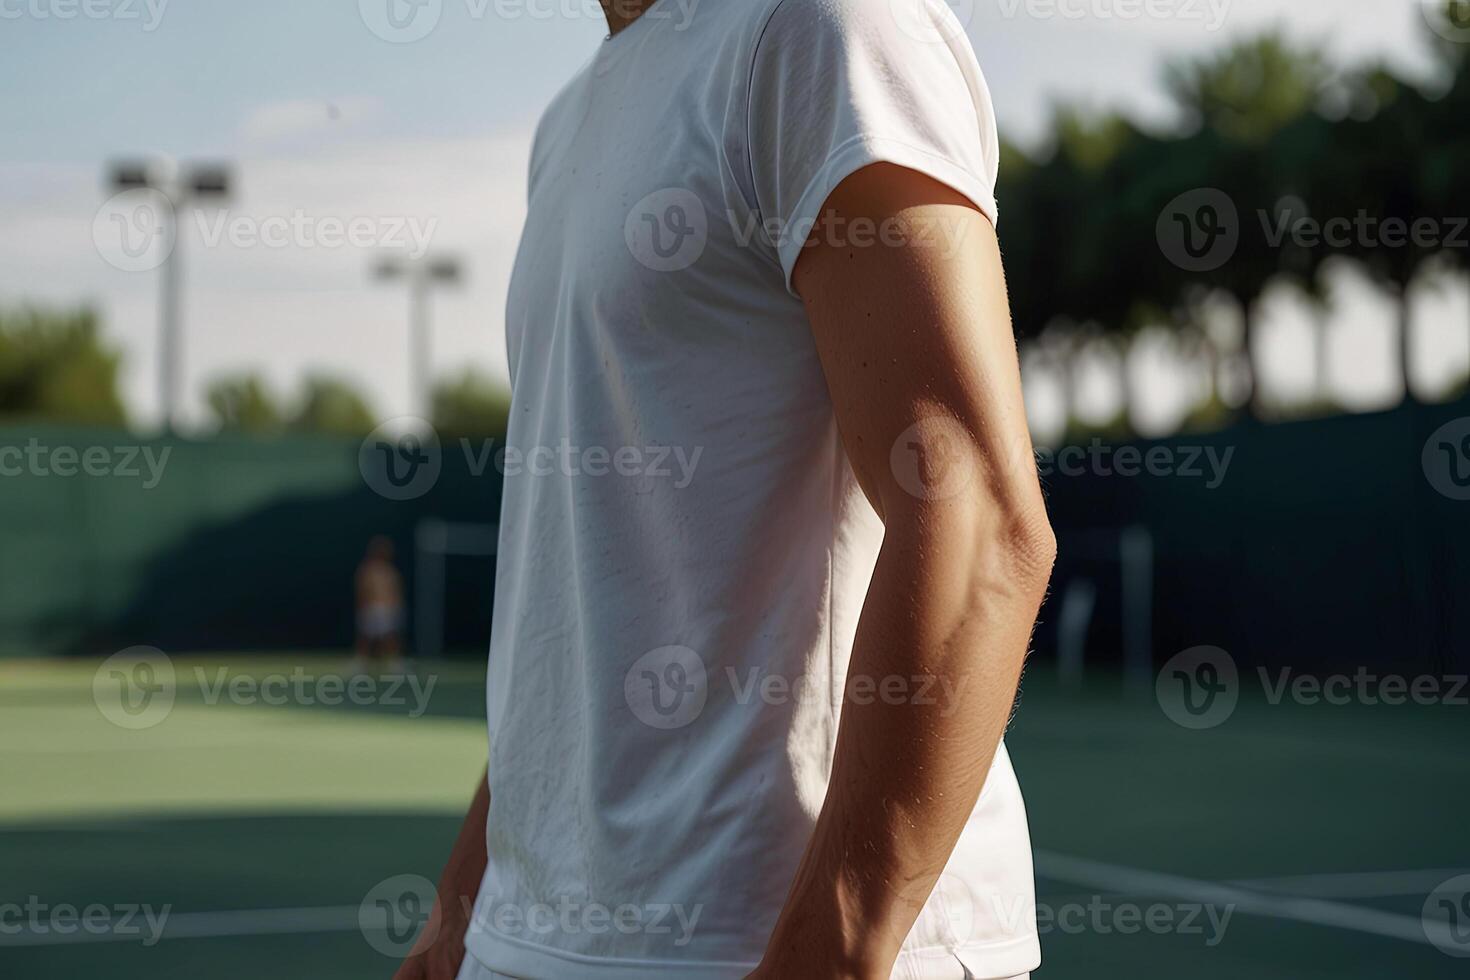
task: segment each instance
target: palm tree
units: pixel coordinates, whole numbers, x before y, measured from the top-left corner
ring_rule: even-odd
[[[1373,110],[1366,118],[1342,120],[1334,129],[1334,150],[1317,165],[1318,196],[1331,204],[1330,214],[1355,222],[1345,253],[1359,262],[1374,281],[1391,293],[1397,301],[1398,359],[1406,401],[1416,400],[1411,377],[1413,287],[1423,267],[1442,251],[1437,232],[1426,238],[1415,234],[1416,227],[1440,214],[1432,192],[1435,147],[1439,144],[1434,106],[1425,95],[1380,66],[1363,73],[1354,83]]]
[[[1215,55],[1174,64],[1166,70],[1165,85],[1195,132],[1171,145],[1176,184],[1182,190],[1211,187],[1227,191],[1242,209],[1242,234],[1236,254],[1221,269],[1205,275],[1204,282],[1230,295],[1238,305],[1242,326],[1242,348],[1238,354],[1250,383],[1249,411],[1252,418],[1261,416],[1261,393],[1255,380],[1259,299],[1279,271],[1280,254],[1264,236],[1248,233],[1250,206],[1266,212],[1287,189],[1271,165],[1268,149],[1273,139],[1285,129],[1307,117],[1319,101],[1330,74],[1327,62],[1320,49],[1294,47],[1281,33],[1273,32],[1237,43]],[[1183,282],[1175,295],[1184,295]]]
[[[1434,141],[1421,151],[1423,158],[1422,178],[1425,182],[1425,196],[1431,203],[1431,213],[1463,220],[1470,217],[1470,189],[1465,176],[1470,173],[1470,128],[1464,124],[1470,117],[1470,45],[1448,40],[1432,32],[1426,32],[1446,80],[1443,94],[1425,107]],[[1451,265],[1470,273],[1470,246],[1462,245],[1445,249],[1444,257]],[[1444,0],[1455,23],[1462,22],[1469,7],[1463,0]]]

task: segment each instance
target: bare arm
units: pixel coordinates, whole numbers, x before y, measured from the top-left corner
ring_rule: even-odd
[[[485,834],[490,796],[487,777],[483,776],[442,874],[437,890],[438,898],[430,918],[413,950],[395,975],[394,980],[455,980],[465,954],[464,941],[472,909],[487,863]]]
[[[757,977],[887,978],[903,941],[939,877],[982,789],[1008,719],[1037,611],[1048,583],[1055,545],[1044,511],[1027,429],[998,246],[990,222],[958,193],[920,174],[889,165],[874,165],[848,178],[827,201],[846,225],[859,216],[904,232],[910,245],[841,243],[836,225],[820,226],[796,267],[795,282],[807,308],[844,444],[860,483],[885,523],[884,541],[858,627],[848,678],[935,678],[957,703],[894,703],[876,698],[845,698],[827,797]],[[913,244],[927,228],[930,244]]]

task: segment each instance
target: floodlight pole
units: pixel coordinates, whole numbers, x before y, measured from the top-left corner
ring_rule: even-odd
[[[432,288],[437,284],[454,284],[459,282],[462,274],[460,262],[451,258],[426,258],[412,259],[396,256],[381,261],[375,268],[375,277],[381,280],[405,280],[408,286],[410,306],[409,313],[408,362],[413,410],[426,420],[432,414],[431,320],[430,305]]]
[[[177,216],[177,205],[171,201],[164,218],[169,224],[168,233],[173,244],[159,271],[160,293],[159,301],[160,323],[159,374],[160,402],[165,432],[176,434],[179,415],[179,388],[183,358],[180,316],[180,296],[182,269],[181,255],[183,243]]]
[[[423,418],[429,418],[432,408],[429,376],[431,359],[430,318],[430,278],[420,270],[410,277],[409,363],[413,405]]]
[[[111,184],[115,192],[146,189],[159,193],[166,205],[159,220],[170,246],[159,269],[159,345],[158,378],[161,410],[165,432],[177,433],[181,401],[180,393],[183,376],[182,276],[183,227],[178,219],[179,212],[195,200],[224,199],[228,196],[232,182],[228,168],[222,165],[195,165],[180,172],[170,172],[156,163],[114,163],[111,170]]]

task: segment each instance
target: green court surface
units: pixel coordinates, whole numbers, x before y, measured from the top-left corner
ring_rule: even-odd
[[[94,663],[29,660],[0,663],[0,978],[366,979],[391,977],[395,964],[358,925],[358,907],[379,883],[401,873],[436,877],[484,758],[482,671],[458,665],[420,667],[421,684],[435,680],[426,703],[404,690],[399,705],[263,704],[216,700],[185,683],[167,717],[152,727],[130,731],[107,720],[93,699]],[[1216,728],[1196,732],[1173,725],[1149,696],[1127,699],[1103,679],[1078,692],[1062,691],[1042,666],[1029,674],[1008,743],[1027,798],[1036,858],[1046,980],[1178,977],[1199,980],[1389,980],[1470,976],[1470,963],[1439,948],[1470,955],[1457,892],[1430,893],[1470,869],[1470,711],[1463,706],[1274,705],[1248,689],[1234,715]],[[105,906],[115,922],[131,907],[169,908],[157,942],[140,915],[136,933],[15,929],[16,906]],[[281,678],[299,664],[315,677],[337,672],[343,659],[277,657],[174,661],[180,671]]]

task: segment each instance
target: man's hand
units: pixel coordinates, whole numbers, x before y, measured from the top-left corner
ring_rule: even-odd
[[[394,980],[456,980],[465,955],[464,939],[469,919],[465,903],[454,898],[441,895],[428,921],[413,949],[394,975]]]
[[[487,863],[486,834],[489,801],[488,778],[483,776],[442,875],[434,908],[412,951],[394,975],[394,980],[456,980],[465,955],[465,939],[472,915],[472,910]]]
[[[856,478],[886,527],[857,632],[847,677],[874,687],[887,678],[933,677],[950,704],[848,697],[844,702],[826,799],[756,978],[887,979],[903,942],[937,882],[976,803],[1008,721],[1034,621],[1049,579],[1055,544],[1047,521],[1026,421],[998,245],[990,222],[971,202],[947,186],[912,170],[879,163],[853,174],[837,188],[795,269],[794,284],[804,300],[843,442]],[[846,240],[858,218],[889,232],[882,239]]]

